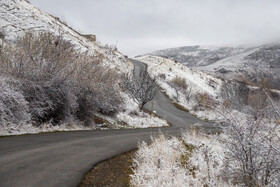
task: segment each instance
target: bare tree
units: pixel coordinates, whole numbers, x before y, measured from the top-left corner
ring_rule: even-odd
[[[155,97],[158,90],[158,88],[156,84],[156,78],[150,78],[148,73],[147,70],[145,70],[141,69],[138,76],[135,76],[131,78],[128,76],[125,77],[124,86],[125,90],[130,94],[135,102],[139,105],[140,109],[143,109],[144,105]]]
[[[185,89],[187,90],[183,90],[185,91],[183,92],[186,100],[187,101],[189,102],[191,97],[192,97],[192,88],[193,87],[189,86]]]

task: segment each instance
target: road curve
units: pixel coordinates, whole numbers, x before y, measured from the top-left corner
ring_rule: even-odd
[[[159,116],[164,119],[165,119],[175,127],[190,128],[195,124],[197,123],[201,124],[203,129],[208,132],[216,132],[218,131],[217,127],[214,126],[213,123],[203,121],[186,112],[181,110],[174,106],[174,105],[167,97],[167,96],[160,91],[158,91],[156,96],[154,100],[153,101],[154,105],[153,110],[155,110],[158,116]],[[135,69],[134,73],[136,77],[137,75],[141,69],[145,69],[146,65],[143,63],[139,61],[132,59],[129,60],[134,64]],[[151,109],[152,102],[148,102],[144,107],[145,109],[150,111]]]
[[[71,132],[47,133],[43,134],[5,137],[0,137],[0,187],[46,187],[65,187],[77,186],[82,179],[85,173],[95,164],[99,162],[132,149],[136,148],[138,141],[148,141],[151,135],[156,135],[160,130],[165,133],[176,135],[180,133],[182,129],[190,127],[192,123],[203,122],[186,113],[174,108],[170,105],[169,100],[165,98],[159,93],[155,102],[155,108],[160,116],[166,117],[174,126],[165,128],[138,129],[126,130],[85,131]],[[144,66],[139,62],[133,61],[136,69]],[[210,128],[212,124],[204,123],[205,127]],[[149,108],[149,104],[145,107]]]

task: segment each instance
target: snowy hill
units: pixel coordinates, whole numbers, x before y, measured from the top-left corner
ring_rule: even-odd
[[[35,7],[26,0],[0,0],[0,28],[5,34],[5,40],[9,41],[13,41],[19,36],[20,36],[26,32],[42,31],[46,31],[54,33],[57,35],[62,35],[64,39],[70,41],[80,50],[84,52],[86,51],[92,54],[98,55],[102,55],[104,58],[104,63],[112,67],[116,67],[120,71],[130,71],[133,67],[126,59],[122,54],[115,50],[111,47],[106,46],[106,47],[97,42],[95,42],[74,30],[59,20],[59,19],[48,14]]]
[[[201,70],[207,72],[216,76],[220,76],[226,78],[235,78],[239,75],[242,75],[248,78],[254,78],[268,77],[273,79],[276,85],[279,79],[280,79],[279,75],[280,69],[280,43],[273,43],[275,44],[270,44],[258,46],[190,46],[174,48],[156,51],[150,54],[152,55],[164,57],[177,61],[187,66],[197,70]],[[279,88],[278,84],[276,88]]]
[[[116,50],[114,46],[103,45],[96,41],[92,35],[83,35],[73,29],[66,24],[60,21],[60,19],[46,13],[35,7],[26,0],[0,0],[0,47],[6,43],[15,43],[16,40],[27,32],[34,33],[49,32],[62,37],[62,39],[72,43],[77,51],[86,53],[92,56],[96,56],[103,61],[100,63],[105,66],[104,70],[108,70],[114,67],[116,71],[120,73],[131,73],[134,67],[132,63],[127,60],[121,53]],[[109,125],[109,128],[144,128],[152,126],[166,126],[168,125],[166,121],[158,118],[150,118],[150,115],[140,111],[137,105],[133,101],[131,97],[124,92],[120,91],[121,96],[124,101],[123,110],[116,115],[118,116],[107,116],[102,114],[96,113],[94,119],[100,120],[97,122],[94,121],[89,127],[84,126],[77,121],[75,115],[72,121],[61,122],[60,125],[54,126],[51,121],[49,122],[43,123],[35,127],[31,121],[24,122],[19,124],[15,123],[0,124],[0,135],[6,135],[32,133],[47,132],[55,131],[82,130],[96,129],[103,128],[104,124]],[[1,97],[5,102],[7,97],[5,91],[3,91],[5,97]],[[7,110],[6,105],[2,105],[2,109]],[[13,96],[13,91],[10,92]],[[25,103],[29,103],[24,100]],[[138,115],[132,115],[136,113]]]
[[[182,106],[193,114],[202,119],[215,120],[220,118],[219,114],[217,114],[209,108],[209,110],[198,110],[199,97],[205,93],[210,100],[213,106],[221,102],[222,99],[220,93],[221,88],[223,81],[215,77],[201,71],[194,70],[172,60],[161,57],[149,55],[145,56],[138,57],[135,59],[147,64],[148,73],[153,77],[156,77],[158,84],[168,97],[172,99],[174,103],[177,103]],[[173,81],[177,79],[185,81],[185,86],[182,87]]]

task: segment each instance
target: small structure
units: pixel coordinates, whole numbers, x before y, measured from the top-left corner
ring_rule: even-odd
[[[87,35],[82,35],[91,41],[94,42],[96,42],[96,35],[89,34]]]

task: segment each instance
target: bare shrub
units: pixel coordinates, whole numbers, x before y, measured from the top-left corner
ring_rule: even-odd
[[[158,77],[165,80],[166,79],[166,75],[162,73],[158,75]]]
[[[271,110],[261,110],[254,116],[248,116],[244,119],[229,113],[226,118],[227,125],[222,127],[226,138],[224,139],[226,147],[226,157],[224,171],[221,173],[225,180],[231,180],[236,184],[248,186],[274,186],[275,184],[279,184],[280,167],[279,140],[279,125],[269,120],[271,117]]]
[[[259,111],[257,110],[261,110],[267,107],[268,105],[267,97],[263,92],[261,89],[256,89],[258,90],[252,90],[248,96],[248,105],[253,108],[253,109]]]
[[[218,85],[217,82],[211,79],[210,79],[208,83],[209,85],[210,86],[215,89],[216,89],[217,85]]]
[[[209,109],[214,109],[218,104],[213,97],[206,93],[198,93],[195,97],[195,98],[197,102],[197,104],[194,108],[194,110],[195,110],[202,109],[200,110]]]
[[[191,86],[188,86],[183,92],[184,95],[187,102],[188,101],[189,102],[193,95],[192,88]]]
[[[225,100],[230,101],[230,103],[231,107],[237,110],[241,111],[248,106],[248,98],[250,90],[246,84],[244,83],[238,83],[234,82],[230,83],[229,82],[225,82],[222,84],[221,91],[221,95],[224,101]]]
[[[84,64],[79,67],[80,68],[78,72],[77,76],[79,91],[77,94],[79,107],[77,114],[78,118],[81,120],[89,122],[91,119],[91,117],[94,113],[99,112],[106,115],[113,115],[122,109],[122,102],[123,102],[118,86],[117,82],[120,78],[118,74],[114,70],[106,69],[101,65],[96,65],[94,61],[89,61],[89,63]]]
[[[139,116],[139,115],[138,111],[134,110],[130,112],[129,115],[132,116]]]
[[[280,114],[278,107],[279,103],[270,97],[269,90],[261,85],[261,89],[253,89],[248,96],[248,103],[249,107],[246,115],[238,116],[231,111],[224,109],[224,114],[226,125],[222,126],[225,135],[224,142],[226,146],[226,157],[224,171],[221,175],[227,180],[231,180],[236,184],[248,186],[277,186],[280,181],[280,127],[278,121]]]
[[[179,77],[175,77],[177,78],[173,78],[171,81],[171,85],[172,84],[183,89],[187,89],[188,87],[188,86],[184,78]]]
[[[108,115],[114,115],[121,107],[122,100],[119,93],[117,81],[119,81],[118,75],[114,70],[106,69],[101,64],[102,60],[102,56],[90,56],[87,54],[78,53],[74,46],[70,42],[66,41],[60,36],[56,36],[50,33],[43,33],[35,35],[28,33],[17,41],[16,45],[5,45],[1,50],[0,61],[0,74],[8,76],[12,76],[21,82],[21,89],[25,98],[30,103],[28,104],[33,121],[40,123],[50,121],[57,123],[67,120],[78,119],[88,124],[94,113],[98,112]]]
[[[29,121],[30,119],[28,104],[24,98],[23,94],[22,93],[18,88],[19,84],[18,82],[7,78],[1,77],[0,78],[0,123],[17,123]]]

